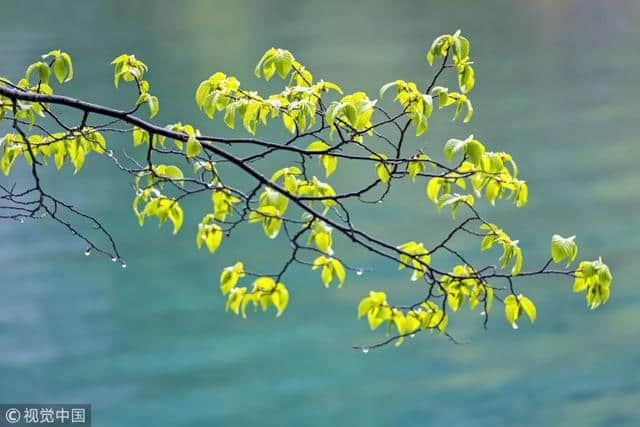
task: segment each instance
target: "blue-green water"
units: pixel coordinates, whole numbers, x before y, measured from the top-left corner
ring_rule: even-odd
[[[550,234],[577,235],[585,259],[602,255],[615,274],[610,302],[591,313],[581,295],[573,295],[568,280],[548,278],[519,282],[519,289],[536,301],[539,315],[535,327],[524,324],[514,333],[497,310],[485,332],[477,314],[454,315],[449,330],[467,344],[457,346],[438,336],[419,336],[400,347],[362,354],[349,347],[381,338],[355,319],[355,305],[369,289],[386,289],[395,302],[413,302],[419,293],[390,265],[339,244],[355,264],[377,269],[360,277],[352,275],[343,289],[323,289],[316,274],[298,268],[285,277],[293,300],[282,319],[258,313],[242,321],[223,311],[224,300],[216,288],[219,269],[240,259],[262,271],[283,257],[283,245],[253,237],[250,227],[226,242],[215,257],[195,250],[192,228],[206,201],[190,205],[190,221],[178,237],[150,225],[139,229],[130,208],[129,178],[115,174],[111,163],[93,158],[79,175],[50,174],[49,188],[106,222],[127,259],[127,270],[98,256],[83,257],[84,246],[53,223],[0,223],[0,402],[87,402],[93,404],[95,426],[295,426],[640,425],[640,347],[640,301],[636,268],[640,245],[640,197],[638,96],[640,3],[633,1],[542,1],[524,2],[335,2],[123,2],[4,2],[0,10],[0,74],[16,79],[39,55],[57,47],[72,53],[77,77],[64,93],[111,105],[127,105],[133,94],[112,88],[110,59],[123,52],[132,52],[149,64],[152,89],[162,102],[158,123],[192,122],[206,133],[228,133],[218,122],[205,121],[192,101],[195,86],[217,69],[237,75],[246,87],[269,88],[252,77],[253,64],[272,45],[289,48],[319,77],[338,82],[346,91],[365,90],[374,98],[380,85],[396,78],[425,82],[431,74],[424,61],[425,46],[437,35],[460,28],[471,38],[478,82],[472,97],[477,112],[471,125],[451,125],[448,112],[438,113],[422,143],[429,153],[440,153],[443,140],[475,133],[490,149],[511,151],[530,186],[530,205],[518,211],[508,203],[481,211],[521,241],[529,270],[546,258]],[[414,237],[429,243],[442,238],[451,222],[425,201],[422,184],[397,186],[395,195],[384,205],[357,211],[357,223],[399,243]],[[332,182],[348,187],[358,172],[341,170]],[[111,137],[109,144],[131,151],[129,138]],[[477,251],[477,241],[459,241],[459,249]],[[262,164],[267,173],[281,164]]]

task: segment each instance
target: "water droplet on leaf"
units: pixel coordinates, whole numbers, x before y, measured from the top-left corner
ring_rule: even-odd
[[[365,354],[367,354],[369,352],[369,348],[365,347],[364,347],[360,350]]]

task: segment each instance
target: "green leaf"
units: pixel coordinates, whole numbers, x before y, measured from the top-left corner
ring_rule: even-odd
[[[470,100],[466,99],[464,102],[467,108],[467,112],[463,120],[463,123],[467,123],[472,119],[474,111],[472,104]]]
[[[325,169],[326,177],[328,177],[334,173],[337,168],[338,162],[338,158],[334,156],[326,155],[322,155],[321,157],[320,155],[320,160]]]
[[[331,281],[332,281],[333,277],[333,271],[330,267],[326,266],[322,269],[322,271],[321,275],[324,286],[328,288]]]
[[[429,65],[431,66],[433,65],[434,57],[432,50],[428,51],[426,55],[426,59]]]
[[[173,230],[173,235],[177,234],[183,224],[184,214],[182,209],[177,202],[174,202],[170,208],[169,207],[168,216],[169,220],[172,221],[174,229]]]
[[[374,307],[376,303],[372,300],[369,298],[365,298],[359,303],[357,313],[357,317],[359,318],[363,316],[368,313],[370,309]]]
[[[275,61],[276,70],[278,74],[282,79],[286,78],[292,67],[292,62],[293,58],[290,53],[287,55],[283,53],[281,57],[277,57]]]
[[[454,53],[461,61],[468,57],[469,53],[469,41],[465,37],[458,35],[454,35]]]
[[[32,73],[35,71],[38,71],[39,81],[43,83],[48,84],[51,72],[51,70],[46,63],[40,61],[32,64],[27,68],[25,75],[25,80],[29,81]]]
[[[424,154],[420,154],[413,156],[407,167],[408,172],[413,183],[415,183],[417,175],[426,171],[425,160],[429,160],[428,156]]]
[[[499,183],[495,180],[491,179],[487,184],[485,188],[485,194],[489,202],[493,207],[495,204],[495,200],[498,196],[500,193],[501,188],[500,183]]]
[[[567,267],[574,261],[577,255],[578,249],[576,244],[574,240],[576,236],[572,236],[568,238],[564,238],[558,234],[552,236],[551,243],[551,254],[552,258],[555,263],[559,263],[566,258],[567,260]]]
[[[186,145],[186,154],[188,158],[192,158],[198,155],[202,151],[202,147],[200,143],[197,139],[193,138],[189,138]]]
[[[159,110],[159,102],[157,97],[155,96],[150,96],[147,101],[150,113],[150,118],[152,118],[158,114]]]
[[[514,295],[508,295],[504,300],[505,315],[507,322],[511,325],[513,329],[518,329],[518,326],[516,322],[518,320],[520,313],[520,306],[518,303],[518,301]]]
[[[140,145],[145,142],[148,142],[148,133],[145,131],[137,127],[134,127],[132,135],[134,147]]]
[[[258,208],[256,211],[252,211],[249,216],[249,223],[262,222],[264,234],[271,239],[275,239],[278,235],[282,224],[282,220],[280,217],[281,213],[275,206],[267,205]]]
[[[18,146],[11,148],[7,148],[5,145],[5,149],[2,158],[0,162],[1,169],[5,176],[9,176],[8,175],[13,164],[16,159],[20,154],[21,150]]]
[[[467,143],[465,147],[465,151],[472,163],[477,166],[481,166],[482,157],[485,151],[485,146],[478,141],[473,139]]]
[[[513,247],[513,252],[515,257],[515,261],[513,266],[512,269],[512,275],[518,275],[522,269],[523,259],[521,248],[520,249],[517,245],[516,247],[516,242],[513,242],[514,246]]]
[[[272,298],[273,303],[277,310],[276,317],[280,317],[286,308],[288,304],[289,298],[289,294],[287,290],[282,283],[278,283],[274,292]]]
[[[535,306],[532,301],[528,298],[521,295],[520,295],[518,299],[519,302],[522,308],[527,315],[530,319],[531,323],[533,324],[536,318],[536,310]]]
[[[586,299],[589,306],[592,310],[607,302],[610,295],[610,288],[612,276],[607,265],[603,263],[601,259],[594,261],[584,261],[580,262],[579,266],[575,273],[576,278],[573,287],[573,292],[578,292],[586,290]]]
[[[55,76],[59,83],[62,83],[67,75],[67,72],[66,65],[63,59],[59,56],[54,60],[53,67]]]
[[[390,179],[390,172],[386,163],[379,162],[376,166],[376,171],[379,178],[384,184],[388,184]]]
[[[254,73],[256,77],[260,78],[260,72],[266,61],[271,59],[275,56],[276,52],[276,48],[272,48],[268,50],[267,50],[260,60],[256,66],[254,70]],[[268,80],[270,79],[265,77],[266,79]]]
[[[462,93],[468,93],[472,90],[475,85],[475,73],[473,69],[470,65],[465,65],[462,71],[458,75],[458,80],[460,89]]]
[[[343,285],[345,278],[345,271],[342,265],[339,260],[322,256],[318,256],[314,261],[312,268],[312,271],[322,267],[321,278],[323,283],[325,287],[329,287],[330,283],[334,277],[337,277],[339,283],[337,287],[341,287]]]
[[[472,195],[449,194],[447,193],[439,197],[436,204],[439,210],[444,207],[451,206],[451,213],[454,219],[457,211],[460,205],[466,204],[472,207],[474,203],[474,199]]]
[[[399,84],[397,83],[402,81],[398,80],[396,81],[390,82],[382,86],[379,92],[379,95],[381,99],[382,99],[385,92],[390,88]]]
[[[467,156],[475,166],[480,166],[482,161],[482,157],[485,152],[485,148],[484,145],[474,138],[471,134],[467,139],[463,140],[453,139],[448,140],[444,147],[444,154],[447,160],[451,161],[455,155],[462,152],[467,155]]]
[[[372,154],[371,158],[381,160],[381,161],[376,163],[376,172],[379,178],[384,184],[388,184],[390,177],[390,166],[383,160],[387,160],[387,156],[383,154],[380,153],[373,155]]]
[[[150,112],[150,118],[152,118],[158,113],[159,109],[159,102],[157,97],[153,96],[146,92],[141,93],[136,102],[136,106],[145,103],[147,104]]]
[[[435,203],[437,203],[439,196],[440,191],[445,181],[441,178],[435,177],[429,180],[427,185],[426,190],[427,197]]]
[[[245,276],[244,270],[242,262],[238,262],[234,265],[225,268],[221,274],[220,279],[220,288],[223,295],[228,294],[236,285],[239,279]]]
[[[223,121],[229,128],[234,129],[235,125],[235,122],[236,104],[234,103],[228,105],[225,111],[224,117]]]
[[[54,57],[53,68],[54,73],[59,83],[68,82],[73,78],[73,67],[72,63],[71,58],[67,53],[62,52],[58,50],[54,50],[43,56],[43,58]]]
[[[202,221],[198,226],[198,230],[196,236],[196,246],[200,249],[204,243],[212,254],[217,250],[220,245],[223,235],[221,227],[213,222],[214,220],[214,215],[209,214],[204,217]]]
[[[444,152],[445,158],[449,161],[451,161],[455,155],[464,149],[466,141],[451,138],[453,139],[448,140],[444,147]]]
[[[332,267],[339,281],[340,285],[344,284],[345,279],[346,277],[346,273],[344,268],[342,264],[339,260],[335,259],[334,259],[330,262],[332,263]]]
[[[307,148],[307,151],[320,152],[326,151],[331,148],[331,146],[323,141],[319,140],[318,140],[309,144]]]
[[[72,79],[74,74],[72,61],[70,55],[64,52],[63,51],[60,55],[60,56],[65,64],[66,72],[66,77],[63,82],[67,82]]]
[[[71,161],[75,168],[74,175],[81,169],[85,161],[86,153],[84,148],[77,140],[70,144],[69,149],[69,153]]]
[[[212,229],[207,235],[205,240],[208,250],[212,253],[214,253],[220,245],[222,238],[222,232],[220,228],[216,225],[217,228]]]

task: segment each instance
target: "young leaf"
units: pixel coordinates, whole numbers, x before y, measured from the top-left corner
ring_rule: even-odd
[[[188,158],[192,158],[198,155],[202,151],[202,147],[200,143],[197,139],[193,138],[189,138],[186,145],[186,154]]]
[[[245,276],[243,264],[242,262],[238,262],[234,265],[225,268],[221,274],[220,279],[220,288],[223,295],[227,294],[234,288],[237,283],[239,279]]]
[[[376,172],[379,178],[384,184],[388,184],[390,177],[390,166],[383,160],[387,160],[387,156],[379,153],[370,157],[372,158],[382,160],[376,164]]]
[[[560,263],[563,259],[567,258],[567,267],[574,261],[577,255],[578,249],[575,240],[576,236],[572,236],[568,238],[564,238],[558,234],[552,236],[551,243],[551,254],[552,258],[555,263]]]
[[[531,323],[533,324],[536,318],[536,310],[535,306],[532,301],[528,298],[524,296],[520,295],[518,299],[519,302],[522,308],[527,315],[530,319]]]
[[[505,315],[507,322],[511,325],[513,329],[518,329],[517,321],[520,315],[520,306],[517,299],[515,295],[508,295],[504,300]]]

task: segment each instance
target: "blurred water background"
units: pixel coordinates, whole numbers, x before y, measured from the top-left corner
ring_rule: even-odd
[[[446,139],[474,134],[491,149],[512,152],[530,186],[530,204],[519,211],[507,201],[490,210],[483,201],[480,210],[522,243],[526,269],[534,269],[547,258],[551,234],[577,235],[583,259],[604,258],[615,275],[610,302],[591,313],[582,295],[572,295],[570,280],[553,277],[518,282],[518,287],[538,304],[538,321],[512,332],[497,308],[485,332],[477,312],[453,315],[449,330],[467,344],[457,346],[438,336],[418,336],[401,347],[363,353],[350,349],[353,344],[373,343],[382,337],[354,318],[357,302],[370,289],[387,290],[393,302],[413,302],[420,294],[394,266],[340,244],[353,264],[375,268],[376,272],[349,276],[345,288],[324,290],[317,274],[298,267],[286,276],[292,302],[282,319],[258,312],[241,321],[225,311],[216,280],[221,268],[241,259],[260,272],[282,259],[286,246],[254,235],[248,226],[213,256],[195,250],[193,226],[208,204],[205,199],[189,205],[184,231],[175,237],[152,223],[140,229],[130,209],[130,180],[106,160],[90,157],[79,175],[46,173],[48,189],[105,221],[129,263],[126,270],[99,256],[84,257],[84,246],[54,223],[0,223],[0,402],[87,402],[93,404],[94,426],[397,426],[564,425],[587,426],[640,425],[640,333],[637,258],[640,247],[638,76],[640,72],[640,4],[636,1],[548,0],[524,2],[328,1],[317,2],[119,1],[103,2],[55,1],[4,1],[0,10],[0,74],[16,80],[42,53],[58,48],[72,53],[77,78],[58,92],[124,108],[132,102],[132,91],[113,89],[110,59],[123,52],[134,53],[151,67],[148,77],[162,107],[157,123],[191,122],[205,133],[228,134],[219,120],[207,121],[192,101],[197,84],[218,69],[237,76],[245,87],[275,90],[278,84],[255,80],[251,72],[260,55],[271,46],[288,48],[320,78],[337,82],[348,92],[364,90],[373,98],[382,84],[398,78],[424,83],[432,75],[423,58],[428,44],[435,36],[461,28],[471,40],[477,81],[472,97],[476,111],[471,125],[451,124],[449,111],[436,112],[428,133],[416,143],[438,156]],[[452,223],[445,213],[439,215],[423,195],[424,183],[395,186],[395,195],[383,205],[356,210],[358,224],[398,243],[415,237],[428,244],[442,238]],[[343,168],[331,181],[347,189],[363,171]],[[110,147],[133,151],[129,137],[110,136]],[[456,248],[471,253],[478,250],[477,240],[461,239]],[[281,132],[261,129],[258,136],[282,138]],[[276,161],[260,165],[267,172],[285,165]]]

